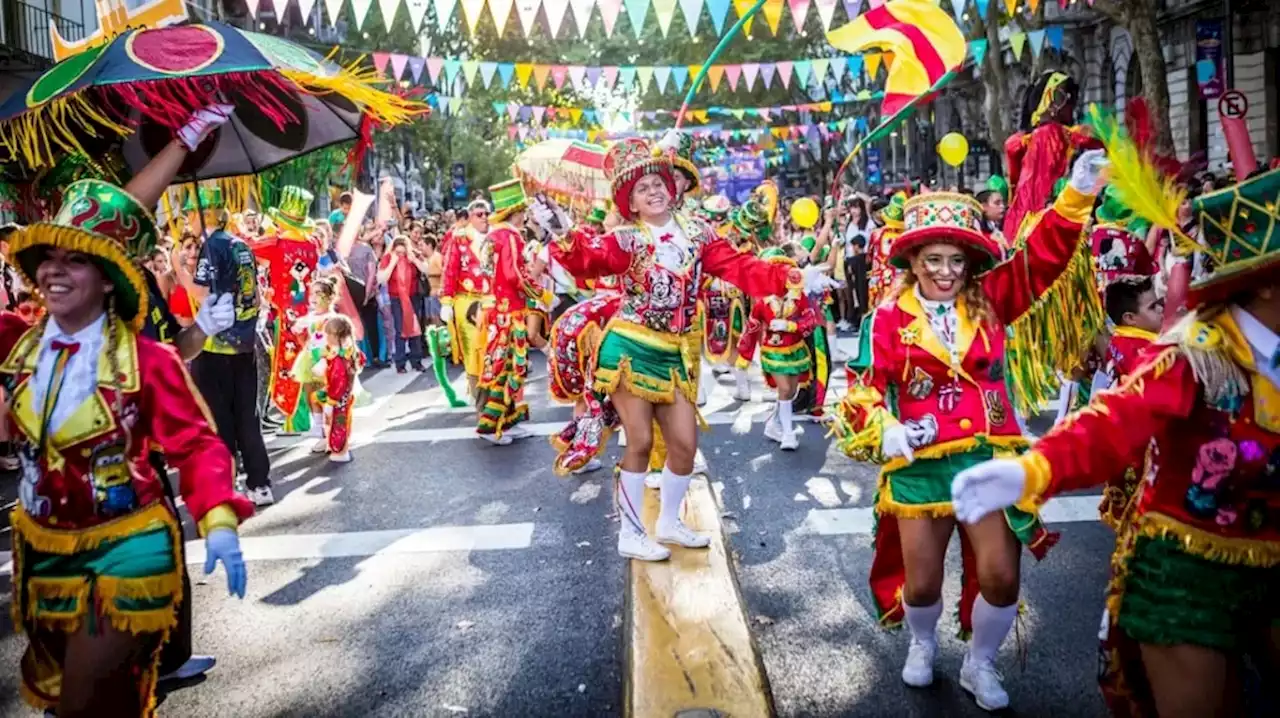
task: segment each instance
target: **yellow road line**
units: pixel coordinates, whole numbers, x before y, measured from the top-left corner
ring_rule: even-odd
[[[671,718],[683,712],[738,718],[765,718],[773,714],[770,693],[752,639],[713,494],[705,480],[694,480],[686,497],[683,519],[693,529],[713,536],[709,549],[688,549],[673,547],[670,561],[658,563],[631,560],[629,572],[626,715],[636,718]],[[658,491],[646,491],[644,506],[645,525],[652,527],[659,510]]]

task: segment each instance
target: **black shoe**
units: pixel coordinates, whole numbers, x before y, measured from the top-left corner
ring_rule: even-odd
[[[430,370],[426,366],[420,363],[413,364],[413,370],[424,373],[428,372]]]
[[[399,374],[403,374],[407,373],[407,368],[402,366],[398,366],[395,371]]]

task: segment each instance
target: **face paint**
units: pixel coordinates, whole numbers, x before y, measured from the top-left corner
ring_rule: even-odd
[[[968,268],[968,259],[962,249],[946,243],[935,243],[923,247],[912,261],[912,268],[924,297],[932,301],[948,301],[954,299],[963,287]]]

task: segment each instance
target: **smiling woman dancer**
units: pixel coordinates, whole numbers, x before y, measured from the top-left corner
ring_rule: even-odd
[[[577,278],[622,275],[622,304],[606,327],[598,350],[595,389],[610,395],[628,437],[615,497],[623,516],[618,545],[620,555],[643,560],[665,560],[671,553],[658,542],[693,548],[707,547],[709,539],[690,530],[679,518],[681,503],[690,483],[697,443],[696,385],[701,338],[697,328],[697,295],[703,272],[727,280],[753,297],[801,293],[805,277],[798,269],[767,263],[740,253],[704,225],[672,211],[676,191],[670,157],[643,140],[631,139],[614,144],[605,157],[604,170],[610,180],[614,203],[626,223],[600,236],[572,234],[559,238],[551,249],[553,258]],[[652,423],[655,418],[666,440],[668,453],[661,484],[661,509],[654,541],[646,534],[639,512],[653,439]]]
[[[868,363],[845,401],[840,422],[843,448],[856,457],[883,459],[877,502],[876,562],[870,576],[883,621],[905,618],[912,637],[901,678],[910,687],[932,684],[945,554],[956,523],[950,502],[951,481],[957,472],[993,456],[1015,455],[1029,446],[1016,423],[1004,378],[1005,328],[1025,313],[1053,286],[1078,250],[1082,223],[1088,217],[1104,157],[1097,151],[1084,155],[1074,168],[1069,186],[1032,229],[1027,248],[993,269],[1001,250],[982,230],[982,209],[973,199],[959,194],[933,193],[908,199],[903,207],[904,229],[892,245],[889,261],[906,270],[897,292],[875,310],[859,359]],[[1041,553],[1051,541],[1035,515],[1014,511],[993,515],[964,529],[974,553],[979,594],[972,609],[972,641],[961,671],[960,683],[985,710],[998,710],[1009,704],[993,662],[1016,617],[1019,586],[1019,540]],[[877,568],[894,562],[892,534],[898,531],[905,574],[880,575]]]

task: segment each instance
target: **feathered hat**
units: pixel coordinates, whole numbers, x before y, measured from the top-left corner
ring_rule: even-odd
[[[1001,255],[998,245],[990,239],[982,229],[983,209],[972,197],[960,193],[939,192],[914,196],[903,204],[903,232],[894,240],[890,250],[890,262],[900,268],[908,268],[911,252],[923,246],[934,243],[954,244],[964,250],[974,264],[973,273],[984,271],[994,265]]]
[[[636,216],[631,205],[631,193],[636,183],[645,176],[655,174],[662,178],[673,200],[676,195],[670,158],[667,153],[640,138],[629,138],[620,141],[611,146],[606,153],[603,164],[603,170],[611,185],[611,192],[614,203],[622,217],[628,221],[634,221]]]

